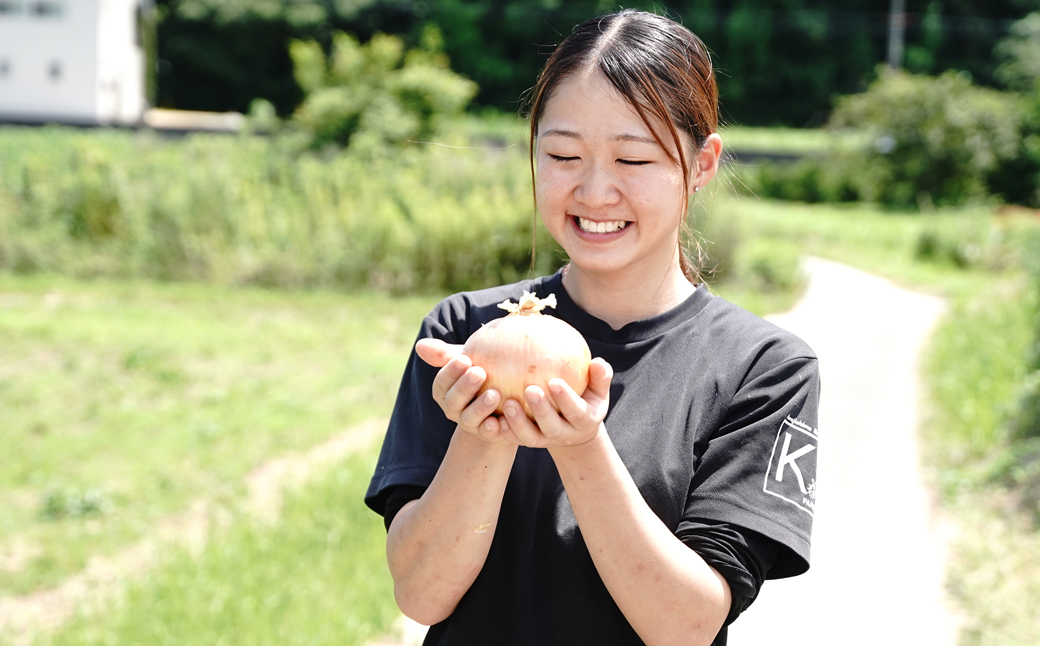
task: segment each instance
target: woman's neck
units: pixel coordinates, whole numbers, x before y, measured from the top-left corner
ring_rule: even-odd
[[[586,272],[573,265],[568,265],[563,276],[563,284],[572,300],[586,312],[604,321],[616,330],[631,322],[648,318],[666,312],[686,300],[696,290],[677,265],[665,273],[657,280],[631,275],[603,275]]]

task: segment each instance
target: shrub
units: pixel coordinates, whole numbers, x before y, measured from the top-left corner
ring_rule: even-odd
[[[254,284],[284,288],[331,287],[344,289],[373,288],[396,292],[459,291],[512,282],[529,274],[533,208],[526,150],[520,145],[486,149],[466,135],[446,130],[440,140],[458,147],[405,145],[370,151],[349,149],[299,153],[296,144],[281,135],[271,137],[194,134],[180,139],[160,139],[147,132],[7,127],[0,131],[0,271],[60,273],[77,276],[112,276]],[[540,227],[536,273],[552,272],[561,265],[562,252]]]
[[[297,82],[308,95],[294,115],[293,121],[308,134],[312,147],[355,145],[362,142],[375,147],[430,136],[441,118],[461,112],[478,90],[475,84],[451,71],[446,57],[441,53],[441,39],[435,28],[429,26],[425,33],[422,47],[405,52],[403,43],[398,37],[378,34],[363,46],[350,34],[338,33],[334,36],[331,56],[327,59],[319,44],[311,41],[294,41],[289,45]]]
[[[794,162],[767,162],[760,166],[752,182],[752,190],[761,197],[808,203],[833,202],[853,202],[859,199],[858,191],[847,170],[848,162],[844,155],[834,153],[825,157],[810,157]]]
[[[1012,24],[1009,35],[999,43],[994,52],[1003,62],[997,70],[997,77],[1012,90],[1021,93],[1028,108],[1023,125],[1020,153],[1010,160],[1004,161],[989,178],[991,191],[1006,201],[1040,207],[1040,12],[1035,12]]]
[[[952,265],[961,269],[975,268],[998,271],[1020,265],[1023,251],[1019,233],[1014,227],[980,215],[960,218],[954,221],[944,218],[934,220],[925,225],[919,233],[914,246],[914,256],[917,260],[939,264]]]
[[[802,283],[804,279],[800,266],[801,250],[796,244],[787,241],[755,237],[744,241],[736,250],[734,261],[736,272],[736,279],[756,289],[767,292],[790,291],[797,289]]]
[[[988,194],[987,181],[991,173],[1020,154],[1020,135],[1024,112],[1021,99],[1016,95],[975,87],[967,75],[949,72],[935,78],[885,70],[865,93],[841,98],[830,123],[831,128],[853,128],[868,131],[875,145],[850,163],[850,175],[860,195],[867,200],[896,207],[959,205]]]

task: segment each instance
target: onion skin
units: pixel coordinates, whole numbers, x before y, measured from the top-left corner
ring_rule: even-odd
[[[499,306],[512,311],[506,317],[494,320],[484,325],[466,341],[463,352],[471,359],[473,365],[483,368],[488,375],[479,394],[489,389],[496,389],[502,396],[497,412],[503,414],[502,403],[510,399],[520,402],[526,414],[533,419],[533,414],[524,397],[524,390],[531,385],[540,386],[554,407],[558,409],[549,392],[548,383],[550,379],[561,378],[580,396],[588,386],[588,376],[591,353],[582,335],[566,322],[538,311],[547,305],[555,307],[555,298],[551,296],[543,301],[526,292],[519,305],[513,305],[507,301]]]

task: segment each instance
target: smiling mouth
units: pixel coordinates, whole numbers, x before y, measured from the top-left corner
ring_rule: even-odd
[[[578,217],[576,218],[579,228],[583,231],[591,233],[610,233],[619,231],[625,228],[630,223],[626,221],[608,221],[598,222]]]

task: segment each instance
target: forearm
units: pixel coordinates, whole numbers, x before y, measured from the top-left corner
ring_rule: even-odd
[[[387,536],[387,559],[395,587],[395,597],[402,612],[419,622],[429,625],[442,620],[450,614],[482,568],[495,532],[504,491],[517,447],[507,443],[490,443],[458,429],[453,436],[446,455],[431,485],[420,499],[405,506],[393,520]]]
[[[680,644],[710,644],[727,616],[731,600],[729,586],[721,576],[675,537],[646,504],[605,432],[601,430],[595,439],[586,445],[550,449],[565,487],[584,539],[598,571],[612,597],[640,637],[649,645]]]

